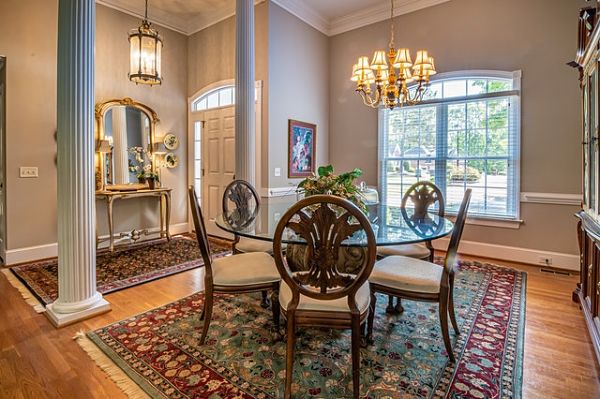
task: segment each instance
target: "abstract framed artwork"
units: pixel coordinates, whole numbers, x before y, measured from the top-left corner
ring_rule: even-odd
[[[288,178],[306,177],[315,172],[316,156],[316,125],[289,119],[288,124]]]

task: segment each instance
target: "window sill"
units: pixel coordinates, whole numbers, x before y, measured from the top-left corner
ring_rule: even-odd
[[[525,221],[518,219],[489,218],[481,217],[468,217],[466,221],[466,225],[472,225],[490,227],[512,229],[519,229],[521,225]],[[454,222],[457,216],[454,215],[447,215],[448,218]]]

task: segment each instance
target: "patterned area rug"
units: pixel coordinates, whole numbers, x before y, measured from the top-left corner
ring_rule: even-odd
[[[361,398],[521,398],[526,274],[499,266],[474,262],[461,262],[456,283],[455,300],[461,332],[458,337],[451,335],[457,360],[456,364],[448,362],[439,326],[437,305],[404,301],[404,314],[388,316],[385,312],[386,298],[378,297],[375,332],[375,344],[361,350]],[[199,346],[201,326],[199,316],[203,302],[203,294],[196,294],[178,301],[80,336],[79,343],[114,380],[132,397],[177,398],[282,398],[285,364],[285,342],[273,342],[273,328],[270,311],[261,308],[259,298],[247,295],[218,297],[206,346]],[[344,331],[316,329],[300,329],[296,349],[294,384],[294,398],[351,398],[350,333]]]
[[[105,294],[198,267],[204,265],[196,240],[183,236],[178,236],[168,241],[162,239],[117,249],[112,253],[105,250],[98,252],[96,270],[97,288],[100,293]],[[54,302],[58,296],[58,260],[53,259],[24,264],[9,269],[44,305]],[[231,245],[225,240],[211,239],[211,249],[215,255],[228,255],[231,251]]]

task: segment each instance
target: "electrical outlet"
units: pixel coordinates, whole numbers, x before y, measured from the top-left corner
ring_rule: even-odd
[[[275,168],[274,171],[274,176],[278,177],[281,176],[281,168]]]
[[[549,266],[552,265],[552,257],[540,255],[538,259],[538,263],[541,264]]]
[[[22,178],[35,178],[39,177],[38,174],[38,168],[36,167],[20,167],[19,170],[19,176]]]

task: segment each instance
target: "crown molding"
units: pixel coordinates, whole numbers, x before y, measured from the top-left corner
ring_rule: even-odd
[[[210,16],[185,18],[185,19],[176,17],[169,13],[155,8],[149,9],[150,13],[148,20],[153,24],[164,27],[187,36],[189,36],[229,18],[235,15],[235,3],[233,9],[224,9],[216,13],[211,14]],[[123,7],[118,0],[95,0],[96,3],[138,18],[143,19],[144,15],[144,7]],[[265,2],[267,0],[254,0],[255,5]]]
[[[148,20],[153,24],[158,25],[185,35],[189,35],[187,32],[187,26],[178,19],[174,18],[167,13],[159,11],[153,10],[152,15],[149,16]],[[144,8],[138,8],[132,9],[123,7],[114,0],[95,0],[97,4],[99,4],[118,11],[135,17],[140,19],[144,19]]]
[[[390,6],[387,2],[361,10],[341,17],[335,18],[330,21],[329,27],[327,35],[332,36],[385,20],[390,18]],[[394,9],[394,17],[406,14],[450,1],[451,0],[401,0],[396,2]]]
[[[339,17],[331,19],[324,18],[314,9],[301,0],[271,0],[271,1],[329,37],[388,19],[390,8],[387,2]],[[179,18],[165,11],[155,8],[150,10],[151,14],[148,19],[154,24],[188,36],[207,28],[235,15],[235,9],[224,9],[214,13],[200,17]],[[450,1],[451,0],[397,0],[395,5],[394,16],[402,15]],[[143,7],[123,7],[119,0],[96,0],[96,3],[138,18],[143,19],[144,11]],[[268,0],[254,0],[255,5]]]
[[[301,0],[271,0],[271,1],[292,14],[319,31],[329,36],[330,26],[330,21],[322,16],[312,8],[308,6]]]

